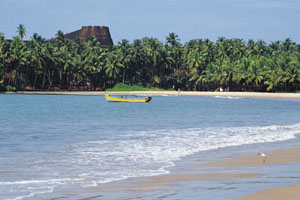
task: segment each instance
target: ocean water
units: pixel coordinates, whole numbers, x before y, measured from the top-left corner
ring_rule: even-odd
[[[126,179],[132,177],[141,177],[165,174],[169,174],[169,167],[173,167],[175,162],[187,156],[203,151],[233,146],[289,140],[300,134],[300,101],[288,99],[271,99],[207,97],[181,97],[155,96],[150,103],[106,103],[104,96],[40,95],[2,95],[0,97],[0,199],[45,199],[57,190],[89,187]]]

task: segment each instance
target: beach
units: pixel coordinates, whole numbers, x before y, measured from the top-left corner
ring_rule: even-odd
[[[300,193],[299,174],[293,174],[300,165],[300,148],[298,144],[299,138],[295,140],[287,142],[288,144],[282,150],[282,144],[267,145],[266,149],[273,148],[277,150],[268,150],[265,152],[268,157],[264,164],[261,157],[254,152],[249,155],[243,155],[250,150],[242,150],[243,153],[236,153],[236,155],[230,155],[222,153],[217,159],[211,158],[205,161],[201,161],[194,158],[204,154],[199,154],[181,162],[185,162],[184,167],[180,165],[174,170],[170,172],[172,174],[140,178],[134,178],[123,181],[101,186],[80,189],[74,194],[96,194],[105,199],[112,199],[116,198],[124,199],[128,198],[137,199],[141,198],[150,199],[223,199],[246,200],[260,200],[264,199],[281,200],[295,200],[300,198]],[[274,177],[282,179],[288,178],[297,179],[289,184],[287,183],[280,187],[273,187],[269,188],[267,179],[274,180]],[[292,177],[285,177],[286,169],[283,167],[294,168]],[[220,152],[212,150],[212,154],[219,154]],[[239,192],[235,193],[236,188],[240,187]],[[203,191],[205,187],[207,191],[208,195]],[[224,159],[220,158],[223,156],[229,156]],[[212,187],[212,185],[218,185],[218,187]],[[265,184],[267,186],[260,186]]]
[[[3,162],[0,165],[0,193],[8,197],[4,199],[53,199],[57,198],[76,199],[226,199],[299,199],[299,193],[300,143],[299,106],[299,94],[276,94],[266,97],[258,93],[247,94],[219,92],[215,93],[197,92],[130,92],[125,94],[154,96],[153,102],[146,104],[107,104],[102,92],[52,92],[41,95],[31,95],[36,93],[25,92],[25,95],[3,95],[4,103],[9,103],[6,114],[1,116],[1,129],[5,134],[0,136],[1,158]],[[258,153],[262,151],[267,155],[266,162]],[[14,190],[20,193],[9,193]],[[20,124],[15,124],[16,119]]]
[[[286,187],[273,188],[264,190],[261,192],[253,194],[237,199],[235,200],[259,200],[263,199],[282,200],[298,200],[300,196],[300,184],[293,184],[295,185],[285,186]]]
[[[163,95],[176,96],[211,96],[230,97],[234,97],[257,98],[281,98],[296,99],[300,99],[300,93],[277,93],[255,92],[211,92],[191,91],[135,91],[131,92],[106,92],[110,94],[123,95],[131,95],[154,96],[159,96]],[[39,94],[52,95],[50,94],[57,95],[104,95],[105,92],[101,91],[20,91],[16,92],[6,92],[6,94]]]
[[[193,174],[171,175],[155,177],[149,181],[135,183],[129,186],[135,188],[135,191],[144,192],[153,191],[152,187],[158,187],[162,184],[166,184],[190,181],[196,181],[208,179],[218,179],[222,181],[226,178],[251,178],[261,176],[264,174],[220,174],[220,169],[218,169],[216,173],[208,174]],[[282,93],[269,93],[247,92],[186,92],[179,92],[129,92],[129,94],[141,95],[167,95],[190,96],[208,96],[231,97],[258,98],[283,98],[300,99],[300,94]],[[238,200],[260,200],[264,199],[281,200],[296,200],[300,199],[300,184],[295,184],[291,185],[266,189],[262,191],[235,199]],[[268,157],[266,165],[272,165],[295,162],[300,168],[300,147],[296,147],[291,149],[267,152]],[[254,166],[258,167],[262,166],[262,158],[257,155],[246,155],[248,156],[237,157],[206,164],[206,166],[217,167],[232,167],[230,168],[241,166]],[[120,92],[115,94],[128,94]],[[158,189],[158,191],[163,191],[162,189]],[[125,185],[124,189],[128,189]],[[213,172],[214,170],[209,169]]]

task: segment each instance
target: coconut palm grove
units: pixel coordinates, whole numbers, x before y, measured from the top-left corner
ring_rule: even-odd
[[[255,40],[244,41],[240,39],[227,39],[220,36],[216,42],[205,39],[197,39],[181,44],[178,36],[174,33],[170,33],[163,42],[151,37],[147,37],[135,40],[131,43],[125,39],[118,43],[107,48],[102,48],[95,38],[91,37],[84,43],[80,39],[70,40],[65,38],[63,32],[58,31],[53,40],[47,40],[35,33],[28,42],[23,40],[27,29],[21,24],[17,29],[17,35],[11,40],[6,39],[4,34],[0,34],[0,91],[8,91],[13,89],[20,90],[97,90],[102,91],[112,87],[119,83],[124,83],[130,85],[139,85],[145,87],[155,87],[163,89],[178,89],[192,91],[214,91],[218,90],[229,91],[287,92],[300,92],[300,45],[288,39],[281,41],[274,41],[269,44],[262,40],[254,41]]]

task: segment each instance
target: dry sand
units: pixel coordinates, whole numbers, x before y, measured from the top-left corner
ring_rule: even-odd
[[[170,96],[210,96],[231,97],[237,97],[258,98],[281,98],[300,99],[300,93],[270,93],[248,92],[210,92],[188,91],[182,91],[178,92],[174,91],[140,91],[138,92],[109,92],[107,93],[114,94],[121,94],[134,95],[155,96],[167,95]],[[21,91],[17,92],[5,92],[8,94],[43,94],[64,95],[104,95],[105,92],[97,91],[47,91],[49,92],[43,91],[33,91],[35,92],[27,91]]]

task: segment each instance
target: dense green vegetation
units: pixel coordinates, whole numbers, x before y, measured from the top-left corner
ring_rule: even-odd
[[[119,84],[116,84],[113,88],[105,90],[108,91],[119,91],[117,92],[124,91],[162,91],[164,90],[159,88],[153,87],[143,87],[139,85],[129,85],[121,83],[117,83]],[[174,91],[173,89],[169,89],[170,91]]]
[[[84,44],[79,39],[74,41],[65,39],[62,32],[58,31],[54,41],[47,41],[35,33],[30,40],[26,42],[22,40],[26,33],[26,28],[22,24],[18,28],[18,35],[11,40],[6,40],[4,35],[0,33],[0,83],[3,82],[1,89],[11,85],[19,89],[77,89],[104,90],[112,87],[118,83],[125,83],[131,85],[140,85],[146,87],[156,87],[164,89],[198,90],[213,91],[220,89],[228,91],[277,91],[292,92],[299,91],[300,85],[300,45],[288,39],[284,41],[278,41],[268,44],[261,40],[257,41],[250,40],[246,42],[240,39],[226,39],[222,36],[215,42],[200,39],[192,40],[182,45],[177,35],[171,32],[164,43],[154,38],[147,37],[136,40],[132,43],[124,40],[107,49],[101,48],[95,38],[91,38]]]

